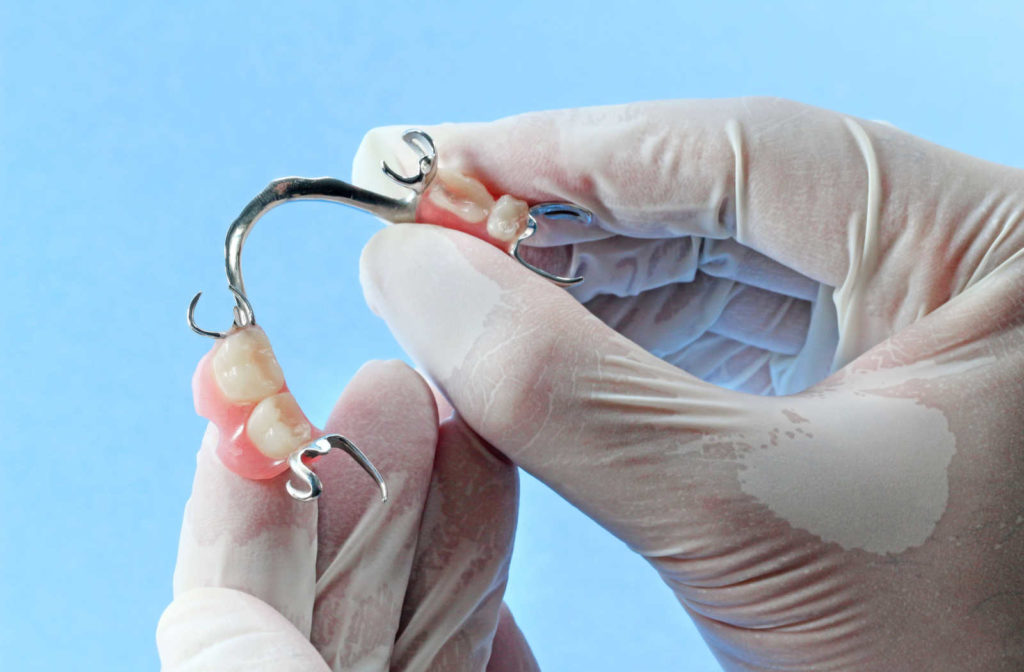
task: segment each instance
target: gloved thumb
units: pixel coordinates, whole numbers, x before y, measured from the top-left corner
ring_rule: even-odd
[[[682,453],[695,450],[698,456],[719,450],[724,437],[766,425],[771,401],[710,385],[658,359],[599,321],[563,290],[523,268],[495,248],[461,233],[414,223],[385,228],[372,239],[362,256],[361,277],[367,302],[388,324],[400,343],[455,406],[468,424],[491,444],[645,555],[679,550],[663,548],[656,526],[665,522],[664,539],[679,540],[679,510],[694,511],[688,526],[715,523],[724,512],[707,510],[705,499],[723,486],[736,487],[736,464],[712,459],[680,460]]]

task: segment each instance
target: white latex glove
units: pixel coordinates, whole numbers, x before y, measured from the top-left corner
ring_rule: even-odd
[[[775,99],[668,102],[531,114],[491,123],[424,127],[436,142],[440,163],[483,181],[493,194],[576,203],[596,213],[592,228],[554,220],[541,229],[548,262],[587,279],[575,296],[541,279],[495,248],[463,234],[422,224],[392,226],[378,233],[364,252],[361,277],[369,303],[477,433],[650,560],[676,594],[726,670],[1018,670],[1024,668],[1024,386],[1024,226],[1024,173],[945,150],[892,127]],[[393,128],[370,133],[356,158],[355,181],[379,189],[377,161],[400,162],[406,152]],[[712,382],[765,393],[809,390],[786,397],[745,395]]]
[[[174,582],[174,600],[162,616],[156,637],[164,670],[303,670],[468,670],[513,671],[537,669],[531,654],[502,601],[516,516],[517,482],[514,469],[480,442],[456,417],[438,425],[434,397],[422,378],[401,363],[377,363],[363,367],[345,391],[328,421],[326,430],[346,435],[368,454],[388,481],[390,500],[382,505],[374,484],[353,460],[335,451],[316,463],[326,491],[316,503],[294,501],[284,492],[284,476],[266,481],[248,481],[227,470],[215,456],[216,430],[211,424],[200,451],[193,492],[186,509]]]

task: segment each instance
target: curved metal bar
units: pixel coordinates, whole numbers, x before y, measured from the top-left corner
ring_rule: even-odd
[[[334,178],[285,177],[274,180],[249,202],[229,227],[225,240],[225,265],[228,284],[236,298],[234,327],[239,328],[254,323],[251,305],[246,297],[241,261],[242,248],[253,226],[265,213],[288,200],[318,200],[341,203],[396,223],[413,222],[421,194],[426,190],[436,175],[437,167],[435,146],[429,135],[420,130],[408,130],[402,136],[405,143],[418,154],[418,173],[408,177],[400,175],[382,161],[383,171],[393,180],[411,190],[405,198],[397,199],[364,189]],[[197,333],[214,338],[223,338],[227,333],[202,329],[195,324],[194,313],[201,292],[191,301],[187,314],[189,326]]]
[[[225,240],[225,266],[229,289],[235,297],[236,305],[233,310],[234,328],[242,328],[256,323],[253,308],[246,295],[241,264],[241,255],[244,244],[254,224],[269,210],[289,200],[320,200],[341,203],[395,223],[414,222],[420,198],[437,175],[436,147],[428,134],[418,130],[408,130],[402,136],[404,143],[419,155],[417,175],[403,176],[382,161],[381,168],[390,179],[411,190],[404,198],[398,199],[367,190],[333,178],[285,177],[272,181],[254,198],[250,201],[229,227]],[[290,471],[304,483],[304,487],[288,482],[285,487],[292,497],[301,501],[315,500],[323,492],[323,483],[303,460],[325,455],[332,449],[339,449],[349,454],[378,484],[383,502],[388,500],[387,484],[369,459],[351,441],[339,435],[333,434],[322,437],[291,454],[288,459]],[[570,286],[583,281],[583,277],[565,277],[554,275],[527,262],[520,254],[520,244],[536,232],[538,217],[557,218],[575,218],[589,223],[593,216],[588,210],[566,203],[542,203],[530,209],[525,230],[514,243],[511,252],[513,257],[526,268],[561,286]],[[187,313],[187,321],[191,329],[201,335],[214,338],[224,338],[230,333],[202,329],[195,322],[195,311],[201,292],[190,301]]]
[[[289,200],[318,200],[341,203],[395,223],[414,222],[420,198],[437,174],[436,148],[431,137],[423,131],[412,129],[404,132],[402,138],[406,145],[419,155],[417,175],[403,176],[382,161],[381,168],[391,180],[411,190],[405,198],[397,199],[364,189],[334,178],[285,177],[274,180],[250,201],[229,227],[225,240],[225,266],[229,287],[236,297],[233,327],[241,328],[255,323],[252,307],[246,296],[241,261],[242,250],[253,225],[269,210]],[[531,264],[522,257],[519,245],[537,231],[537,217],[578,219],[588,223],[592,220],[592,212],[569,203],[541,203],[530,209],[525,230],[512,245],[511,254],[520,264],[548,280],[564,287],[575,285],[583,281],[583,277],[567,277],[555,275]],[[192,299],[187,312],[188,325],[198,334],[214,338],[223,338],[229,333],[202,329],[195,323],[194,312],[201,293]]]
[[[289,200],[317,200],[342,203],[396,223],[414,221],[419,194],[413,190],[406,199],[396,199],[373,192],[330,177],[311,178],[299,177],[286,177],[274,180],[249,203],[228,229],[225,241],[225,259],[228,284],[239,288],[245,294],[241,257],[243,246],[254,224],[271,209]]]

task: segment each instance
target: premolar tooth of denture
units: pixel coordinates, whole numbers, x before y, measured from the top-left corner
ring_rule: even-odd
[[[311,440],[312,429],[293,396],[288,391],[268,397],[258,403],[252,411],[246,425],[246,431],[250,439],[259,451],[268,457],[276,459],[285,459],[293,452]]]
[[[488,216],[489,211],[495,202],[483,184],[476,180],[465,176],[455,171],[441,170],[438,174],[435,183],[428,192],[427,197],[439,207],[454,214],[466,222],[475,223],[483,222]]]
[[[517,239],[524,230],[529,211],[529,207],[526,202],[508,195],[502,195],[497,201],[491,210],[487,220],[487,233],[493,238],[506,242],[511,242]]]
[[[222,341],[213,356],[212,362],[215,380],[224,396],[229,400],[235,402],[257,402],[280,390],[284,382],[284,375],[265,334],[260,328],[246,328],[233,333]]]

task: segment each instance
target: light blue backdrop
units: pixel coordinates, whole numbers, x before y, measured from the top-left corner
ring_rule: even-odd
[[[192,412],[188,377],[209,343],[186,330],[183,310],[192,293],[207,289],[201,323],[228,319],[221,246],[227,224],[268,179],[287,174],[346,176],[362,133],[376,125],[491,119],[525,110],[665,98],[774,94],[889,122],[954,148],[1007,164],[1024,164],[1024,3],[836,2],[293,2],[200,3],[90,2],[29,3],[0,1],[0,284],[5,299],[0,318],[0,521],[0,668],[7,670],[155,670],[154,623],[168,601],[179,523],[204,422]],[[528,478],[508,599],[545,670],[718,670],[674,600],[645,562]],[[358,251],[378,226],[373,219],[327,204],[296,204],[275,212],[246,248],[248,288],[300,403],[315,420],[322,420],[346,381],[366,359],[402,356],[383,324],[364,307],[357,281]]]

